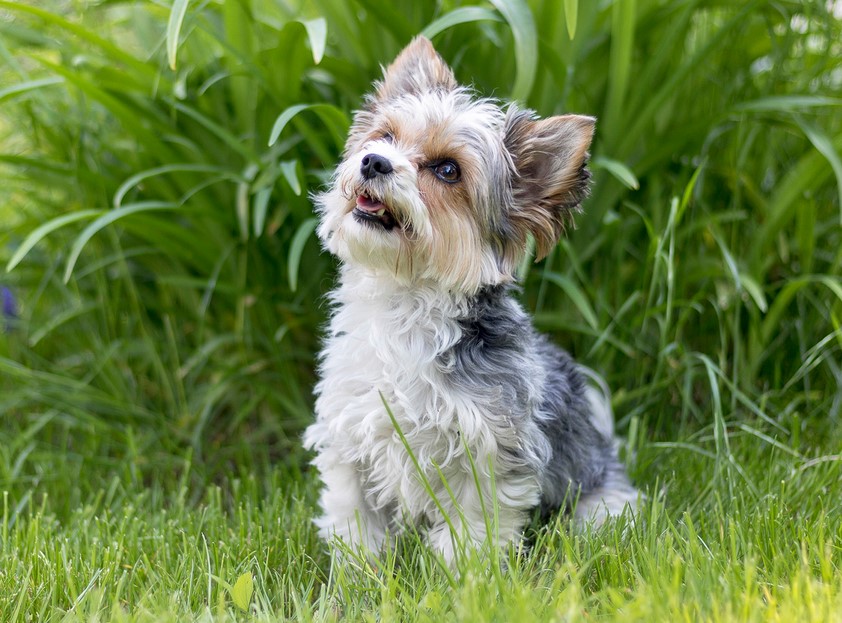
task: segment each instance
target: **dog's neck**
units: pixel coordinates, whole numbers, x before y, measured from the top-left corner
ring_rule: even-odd
[[[364,302],[368,304],[377,301],[400,300],[417,300],[435,301],[444,306],[461,306],[473,296],[471,294],[448,290],[430,279],[414,279],[410,281],[398,278],[387,270],[374,270],[370,268],[345,264],[340,268],[339,287],[335,293],[338,303],[347,304],[355,302]]]

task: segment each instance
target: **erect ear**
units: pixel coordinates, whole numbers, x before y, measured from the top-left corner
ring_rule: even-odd
[[[586,167],[589,146],[593,137],[595,118],[577,115],[558,116],[537,120],[532,112],[511,108],[506,121],[505,144],[511,155],[516,169],[516,175],[513,181],[513,207],[509,215],[509,223],[518,244],[525,244],[528,232],[532,234],[536,243],[536,260],[545,257],[558,241],[565,227],[583,199],[587,196],[590,174]]]
[[[455,89],[457,84],[452,71],[436,51],[429,39],[422,36],[417,36],[403,49],[392,63],[384,71],[384,78],[382,82],[377,83],[377,98],[383,100],[409,93],[421,93],[433,90],[442,90],[447,91]]]

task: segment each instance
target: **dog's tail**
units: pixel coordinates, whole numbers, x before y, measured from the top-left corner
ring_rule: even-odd
[[[585,376],[588,381],[585,392],[586,398],[589,402],[593,426],[608,439],[614,438],[614,416],[612,408],[610,391],[604,379],[595,371],[585,366],[579,365],[580,372]]]

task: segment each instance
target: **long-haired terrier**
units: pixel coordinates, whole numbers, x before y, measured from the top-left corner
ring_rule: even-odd
[[[341,260],[339,284],[331,296],[334,305],[320,365],[315,422],[306,431],[304,444],[317,452],[314,462],[322,477],[320,534],[379,551],[387,536],[409,525],[421,530],[430,546],[452,562],[458,543],[481,544],[489,535],[500,546],[519,538],[533,511],[574,510],[577,518],[599,522],[636,501],[637,495],[618,459],[608,398],[587,385],[582,367],[533,329],[528,315],[511,295],[517,269],[532,236],[539,258],[549,252],[588,191],[587,157],[595,120],[578,114],[538,119],[533,112],[479,98],[456,83],[454,75],[427,39],[418,37],[398,55],[354,119],[342,160],[329,190],[316,198],[321,221],[317,232],[325,248]],[[491,514],[494,534],[487,534]]]

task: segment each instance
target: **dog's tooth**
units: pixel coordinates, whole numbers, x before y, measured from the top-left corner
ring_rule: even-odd
[[[383,216],[385,213],[385,208],[382,208],[378,210],[374,213],[378,216]]]

